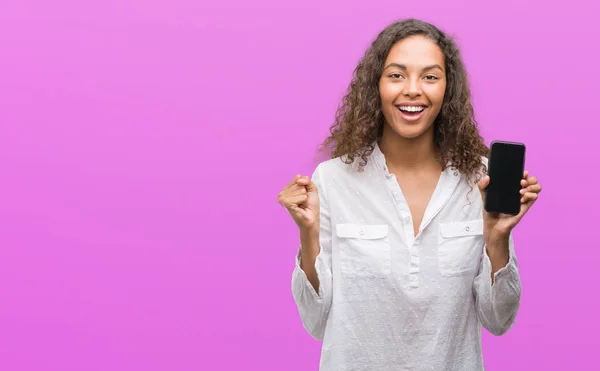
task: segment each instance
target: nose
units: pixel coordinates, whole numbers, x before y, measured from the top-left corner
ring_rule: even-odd
[[[419,96],[422,94],[421,87],[419,83],[418,79],[413,78],[407,80],[406,84],[404,84],[403,94],[408,97],[414,98]]]

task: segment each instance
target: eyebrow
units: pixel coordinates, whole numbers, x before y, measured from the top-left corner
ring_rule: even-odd
[[[387,65],[384,70],[385,70],[391,67],[396,67],[406,71],[407,69],[407,67],[405,65],[396,63],[391,63]],[[442,67],[440,65],[436,64],[434,65],[428,66],[423,69],[423,71],[427,71],[429,70],[436,69],[436,68],[442,71],[443,71]]]

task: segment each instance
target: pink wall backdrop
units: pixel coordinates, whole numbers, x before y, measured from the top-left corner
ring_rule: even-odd
[[[25,0],[0,3],[0,369],[8,371],[58,371],[317,370],[320,344],[303,331],[290,291],[290,277],[298,238],[294,224],[276,202],[277,191],[297,172],[312,173],[314,150],[325,134],[359,57],[379,30],[395,19],[412,16],[433,22],[456,35],[469,70],[478,118],[488,142],[494,139],[520,140],[528,145],[527,168],[539,177],[545,188],[543,197],[516,231],[524,289],[521,312],[514,328],[502,338],[483,334],[487,370],[600,370],[598,272],[600,253],[597,240],[599,214],[598,177],[598,67],[600,63],[599,2],[504,1],[493,5],[479,1],[326,1],[226,0],[208,3],[188,0],[53,1]]]

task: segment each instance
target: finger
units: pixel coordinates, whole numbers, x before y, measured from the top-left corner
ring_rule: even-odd
[[[479,186],[480,191],[485,192],[485,190],[489,184],[490,178],[489,176],[485,176],[485,177],[481,179],[478,183],[478,188]]]
[[[297,180],[301,178],[301,175],[299,174],[297,174],[293,179],[284,186],[284,189],[292,186],[297,183]]]
[[[527,179],[529,175],[529,173],[526,169],[523,174],[523,179]]]
[[[541,185],[537,184],[529,186],[523,188],[520,190],[520,194],[524,195],[524,194],[529,192],[534,193],[540,193],[542,189]]]
[[[535,202],[535,200],[529,200],[521,204],[521,210],[519,214],[519,217],[521,217],[526,214],[531,207]]]
[[[307,200],[308,196],[308,195],[303,194],[305,195],[296,195],[285,198],[283,201],[285,207],[288,208],[298,207],[298,206],[303,204]]]
[[[301,187],[305,192],[312,192],[314,187],[315,190],[316,188],[316,187],[310,178],[306,176],[302,177],[297,180],[297,186]]]
[[[306,192],[306,188],[304,185],[300,184],[294,184],[288,188],[287,191],[288,194],[293,195],[291,194],[301,193],[305,194]]]
[[[292,185],[285,188],[281,191],[279,192],[278,197],[278,201],[282,206],[286,206],[285,201],[291,197],[293,197],[299,195],[306,195],[307,193],[306,188],[303,186],[295,184],[292,184]]]
[[[526,188],[528,185],[529,184],[527,180],[526,179],[522,179],[520,183],[520,184],[522,188]]]
[[[300,185],[305,186],[310,182],[310,178],[307,176],[300,176],[296,181],[296,183]]]
[[[280,192],[279,197],[282,201],[283,200],[299,195],[306,195],[307,191],[305,187],[301,185],[296,184]]]
[[[318,192],[318,189],[315,183],[308,177],[305,178],[306,184],[306,188],[307,192]]]
[[[526,192],[521,199],[521,202],[524,203],[528,203],[532,201],[534,201],[538,199],[538,194],[536,193],[530,192]]]
[[[480,180],[477,184],[482,197],[483,198],[485,197],[486,189],[487,188],[489,184],[490,178],[489,176],[486,176]]]
[[[315,184],[309,176],[302,176],[297,180],[297,184],[306,187],[307,191],[309,192],[318,191],[316,184]]]
[[[538,179],[535,177],[530,177],[527,179],[528,185],[534,185],[538,183]]]

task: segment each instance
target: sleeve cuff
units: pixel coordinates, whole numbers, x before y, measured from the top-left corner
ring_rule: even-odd
[[[521,292],[519,275],[517,262],[513,251],[511,250],[508,263],[503,267],[494,273],[493,285],[491,281],[492,288],[496,288],[499,290],[509,292],[513,292],[520,296]],[[486,246],[484,246],[484,270],[487,274],[488,278],[491,274],[492,268],[491,261],[487,253]]]
[[[322,289],[323,285],[321,283],[319,286],[319,293],[317,293],[312,285],[308,279],[305,273],[302,269],[300,264],[301,262],[301,251],[299,247],[295,260],[295,273],[301,277],[302,283],[305,289],[309,291],[313,296],[316,300],[320,301],[323,294]],[[319,253],[316,258],[315,263],[315,269],[317,274],[320,281],[322,276],[321,271],[321,267],[322,263],[321,259],[321,253]]]
[[[517,273],[517,269],[516,260],[514,255],[511,250],[509,256],[509,260],[506,265],[498,270],[494,275],[494,282],[498,278],[502,279],[504,277],[509,277],[516,273]],[[491,273],[492,267],[491,261],[487,253],[487,247],[485,244],[483,248],[484,260],[484,270]]]

